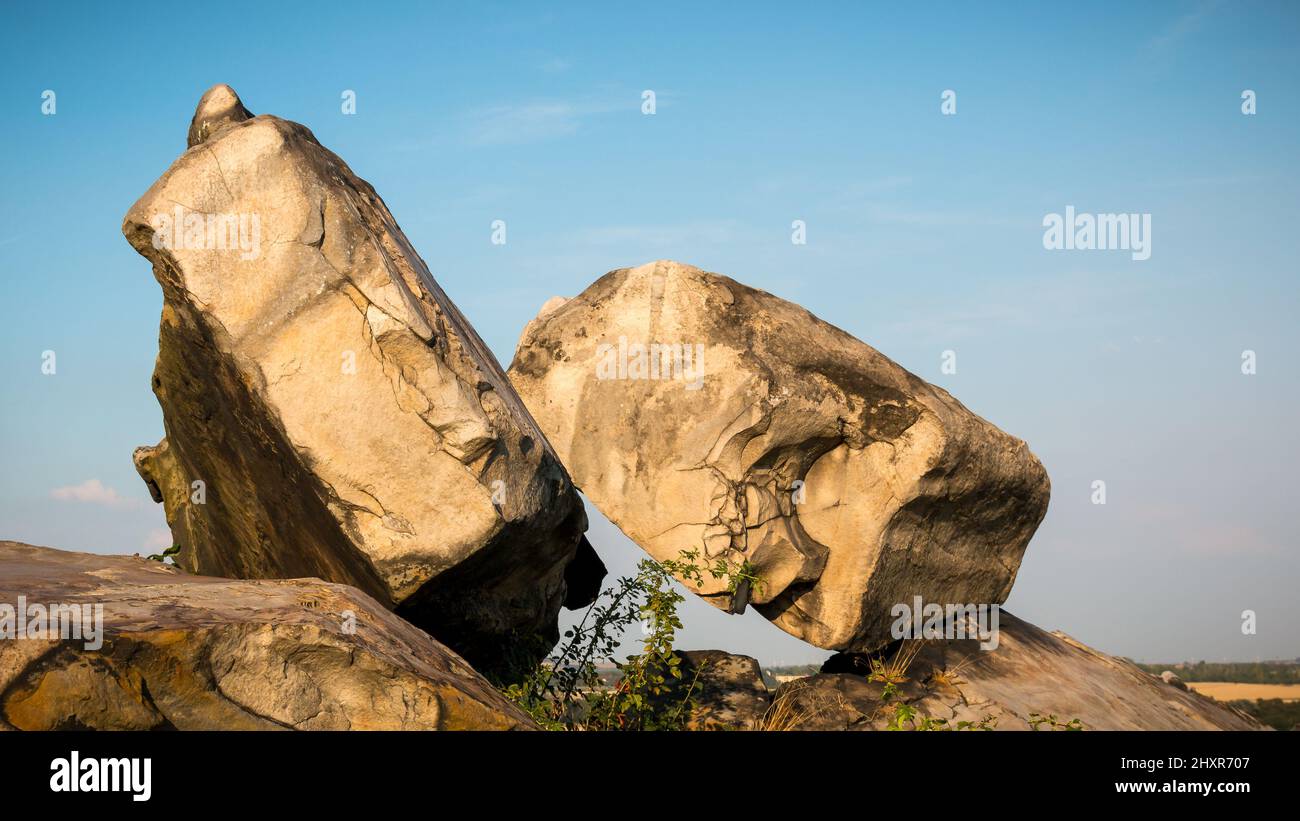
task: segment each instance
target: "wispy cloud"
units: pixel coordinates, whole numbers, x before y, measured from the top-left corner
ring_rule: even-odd
[[[966,226],[1008,228],[1024,228],[1026,220],[1015,215],[1001,215],[978,209],[962,210],[924,208],[914,209],[890,203],[864,203],[859,210],[869,222],[924,227],[953,227]]]
[[[831,190],[826,190],[817,195],[828,212],[856,216],[868,223],[928,227],[974,227],[1023,228],[1027,217],[1023,215],[990,212],[987,207],[957,208],[922,206],[910,206],[905,203],[907,190],[914,188],[916,181],[909,175],[893,175],[870,179],[854,181]]]
[[[572,66],[572,61],[559,57],[550,57],[542,62],[538,67],[544,72],[550,74],[556,74],[568,71]]]
[[[978,289],[959,304],[939,305],[929,302],[902,311],[896,320],[881,326],[882,332],[926,340],[947,340],[984,335],[993,330],[1012,328],[1060,328],[1072,323],[1085,323],[1094,328],[1104,325],[1125,323],[1133,318],[1118,306],[1135,306],[1160,286],[1146,281],[1120,281],[1087,270],[1063,276],[990,285]],[[1140,344],[1145,338],[1140,337],[1133,340]]]
[[[1237,174],[1190,176],[1153,181],[1145,183],[1144,187],[1156,189],[1173,189],[1185,187],[1220,187],[1254,185],[1270,180],[1266,175],[1241,173]]]
[[[467,135],[469,142],[480,145],[492,145],[530,142],[577,134],[579,123],[579,113],[573,105],[560,102],[554,103],[534,102],[520,105],[507,105],[488,107],[476,111],[467,117]]]
[[[677,224],[659,225],[620,225],[591,228],[577,232],[576,241],[580,244],[600,246],[619,245],[686,246],[699,243],[706,244],[718,244],[735,242],[747,232],[744,224],[736,220],[704,220]]]
[[[151,553],[160,552],[173,546],[174,540],[170,531],[162,528],[156,528],[150,530],[145,540],[140,547],[145,550]]]
[[[464,141],[472,145],[494,145],[527,143],[575,135],[589,122],[598,117],[620,113],[641,116],[642,92],[636,89],[602,91],[574,99],[539,99],[491,105],[470,110],[460,117]],[[661,109],[673,104],[678,97],[674,91],[656,88],[656,106]],[[551,67],[553,72],[567,69],[567,61],[558,61]]]
[[[1168,25],[1149,42],[1150,48],[1154,50],[1167,50],[1176,46],[1187,37],[1200,29],[1208,17],[1212,14],[1219,4],[1218,0],[1204,0],[1195,9],[1175,19]]]
[[[1159,535],[1155,542],[1169,552],[1221,556],[1248,554],[1277,554],[1281,552],[1281,543],[1264,529],[1249,523],[1218,521],[1206,515],[1207,507],[1179,502],[1152,502],[1135,512],[1135,529]]]
[[[521,144],[574,135],[578,133],[583,123],[591,117],[620,111],[637,112],[640,104],[639,97],[632,95],[625,101],[571,101],[537,100],[520,103],[489,106],[469,112],[464,119],[466,141],[475,145]]]
[[[113,508],[128,508],[140,506],[141,501],[119,495],[116,490],[103,484],[99,479],[92,478],[78,484],[56,488],[51,491],[51,497],[56,499],[97,505]]]

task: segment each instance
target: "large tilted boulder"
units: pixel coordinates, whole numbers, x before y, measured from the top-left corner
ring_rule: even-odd
[[[789,633],[825,649],[870,650],[890,641],[891,608],[920,596],[927,604],[1001,603],[1009,593],[1027,543],[1045,513],[1050,491],[1046,472],[1024,444],[970,412],[949,394],[906,371],[874,349],[789,302],[688,265],[663,261],[608,273],[573,300],[553,299],[522,333],[509,376],[584,494],[634,541],[661,561],[697,549],[706,561],[751,566],[764,581],[749,596],[759,611]],[[707,578],[705,587],[687,586],[718,606],[738,609],[724,581]]]
[[[584,605],[594,597],[605,570],[583,537],[586,515],[564,469],[486,346],[434,279],[374,190],[300,125],[270,116],[252,116],[228,86],[216,86],[199,101],[186,150],[127,213],[122,229],[129,242],[152,263],[164,300],[153,386],[164,413],[166,437],[158,446],[138,449],[135,462],[156,501],[163,502],[183,566],[194,572],[243,578],[316,576],[357,586],[433,633],[479,665],[494,666],[518,651],[532,656],[555,641],[558,607]]]
[[[211,730],[252,729],[530,729],[534,724],[456,654],[355,588],[308,579],[271,581],[233,580],[189,575],[155,561],[54,550],[0,541],[0,707],[0,729],[188,729]]]
[[[1243,712],[1147,673],[1128,661],[1101,653],[1063,634],[1047,632],[1004,611],[1000,615],[999,641],[995,649],[983,651],[976,640],[922,641],[913,660],[905,666],[897,697],[882,699],[883,682],[869,680],[870,659],[835,657],[824,666],[846,672],[827,672],[783,684],[776,692],[772,713],[781,716],[784,730],[881,730],[893,725],[908,729],[920,728],[925,720],[943,719],[946,723],[928,725],[940,729],[1053,730],[1072,728],[1087,730],[1262,730],[1267,728]],[[914,711],[913,717],[900,720],[895,709],[904,703]]]

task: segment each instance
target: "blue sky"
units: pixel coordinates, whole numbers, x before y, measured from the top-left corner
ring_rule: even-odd
[[[518,333],[548,296],[576,294],[607,270],[665,257],[689,262],[796,301],[954,394],[973,410],[1028,442],[1053,477],[1052,507],[1028,551],[1008,609],[1111,652],[1146,660],[1300,657],[1300,554],[1293,515],[1297,461],[1300,165],[1300,7],[1290,3],[1058,4],[802,4],[627,7],[523,4],[137,4],[131,9],[6,6],[0,13],[0,288],[0,537],[101,552],[140,552],[165,537],[163,518],[131,467],[131,449],[161,437],[161,414],[149,388],[161,295],[147,265],[120,236],[121,215],[181,151],[194,103],[212,83],[230,82],[251,110],[301,121],[376,187],[446,290],[507,365]],[[1152,258],[1135,262],[1126,251],[1045,251],[1042,218],[1070,205],[1082,212],[1152,214]],[[738,620],[691,601],[683,645],[750,652],[774,664],[823,657],[752,614]],[[591,538],[615,573],[629,571],[641,552],[594,512]],[[1241,612],[1257,611],[1258,634],[1242,636]],[[1257,351],[1258,374],[1241,374],[1242,350]],[[1107,505],[1090,503],[1093,480],[1107,481]],[[789,242],[794,219],[807,222],[807,245]],[[507,221],[507,245],[489,242],[495,219]],[[940,114],[943,90],[957,92],[957,114]],[[940,373],[942,351],[957,352],[957,374]],[[1256,91],[1257,114],[1241,114],[1242,90]],[[43,90],[56,91],[57,114],[41,114]],[[44,350],[56,351],[57,374],[40,373]],[[342,91],[356,91],[356,115],[341,113]],[[641,114],[643,90],[656,91],[657,113]]]

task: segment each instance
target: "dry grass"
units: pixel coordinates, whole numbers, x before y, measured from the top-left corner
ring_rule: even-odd
[[[1264,684],[1229,682],[1185,682],[1187,686],[1197,692],[1220,701],[1278,699],[1286,701],[1300,701],[1300,684]]]
[[[907,680],[907,674],[915,660],[925,645],[925,641],[918,639],[910,639],[904,641],[890,658],[881,660],[880,674],[888,681],[902,682]]]
[[[762,731],[794,731],[834,710],[846,716],[859,713],[840,693],[819,691],[809,693],[809,687],[796,681],[787,684],[762,717],[754,723],[752,729]],[[883,683],[897,685],[908,681],[908,672],[927,643],[924,639],[903,641],[894,653],[886,657],[860,658],[861,674]],[[969,658],[949,670],[933,672],[930,681],[955,688],[961,681],[956,675]],[[864,719],[875,721],[881,714],[879,710]]]
[[[926,682],[931,689],[940,688],[954,691],[965,700],[960,688],[966,681],[960,678],[960,672],[965,666],[977,657],[973,654],[964,657],[954,666],[940,670],[936,669],[932,671]]]
[[[808,685],[795,682],[786,686],[761,717],[754,724],[752,729],[759,731],[791,731],[796,730],[832,710],[843,711],[846,705],[842,695],[835,693],[833,699],[829,694],[819,693],[808,694],[804,692],[809,689]]]

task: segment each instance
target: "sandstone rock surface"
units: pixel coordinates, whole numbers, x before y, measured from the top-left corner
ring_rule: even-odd
[[[690,698],[693,705],[687,725],[690,730],[730,729],[758,729],[771,701],[771,694],[763,680],[761,668],[757,660],[751,657],[718,650],[692,650],[677,652],[682,661],[682,681],[692,687]]]
[[[1025,444],[970,412],[949,394],[906,371],[874,349],[788,301],[688,265],[663,261],[608,273],[574,299],[552,300],[522,335],[508,374],[585,496],[647,552],[662,560],[696,548],[710,561],[748,562],[765,582],[750,594],[755,607],[784,630],[820,648],[869,651],[890,641],[891,607],[921,596],[926,603],[1001,603],[1009,593],[1026,546],[1047,508],[1049,477]],[[734,607],[723,580],[703,587],[687,586],[719,607]]]
[[[1049,633],[1004,611],[1000,615],[1000,641],[995,650],[981,651],[976,640],[927,641],[906,671],[907,681],[900,685],[901,699],[915,710],[918,718],[945,719],[950,729],[964,721],[978,724],[990,718],[989,727],[996,730],[1031,730],[1034,716],[1054,717],[1059,726],[1078,718],[1083,730],[1262,730],[1266,727],[1237,710],[1145,672],[1128,661],[1104,654],[1061,633]],[[860,673],[827,672],[782,684],[774,697],[784,715],[797,717],[788,728],[799,730],[882,730],[894,717],[881,700],[882,683],[867,680],[865,659]],[[845,658],[832,658],[825,668],[845,669]],[[1038,724],[1040,730],[1053,729],[1050,721]]]
[[[355,588],[308,579],[245,581],[189,575],[173,567],[139,558],[69,552],[0,541],[0,605],[33,607],[102,605],[102,648],[87,648],[86,633],[0,641],[0,729],[203,729],[530,729],[534,724],[457,655]]]
[[[595,594],[605,570],[583,536],[586,515],[564,469],[486,346],[432,276],[375,191],[301,125],[267,115],[253,116],[228,86],[216,86],[202,98],[190,127],[187,149],[129,211],[122,227],[127,240],[152,263],[164,299],[153,388],[163,409],[167,437],[156,446],[137,449],[135,463],[155,500],[164,504],[183,567],[195,572],[241,578],[319,577],[356,586],[430,631],[476,663],[490,667],[538,636],[553,645],[558,607],[586,605]]]

